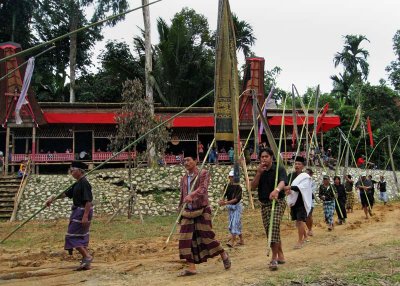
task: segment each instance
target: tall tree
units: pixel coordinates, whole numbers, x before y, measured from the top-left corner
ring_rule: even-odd
[[[181,12],[177,13],[173,18],[170,25],[160,17],[157,21],[157,27],[159,35],[159,43],[156,48],[157,54],[157,59],[156,66],[154,70],[155,78],[169,103],[174,106],[187,106],[197,99],[213,87],[214,65],[214,52],[212,48],[211,41],[210,32],[207,19],[202,15],[198,14],[192,9],[184,8]],[[209,106],[213,101],[203,101],[202,104]]]
[[[332,76],[331,78],[334,82],[334,92],[338,93],[344,98],[348,99],[348,92],[352,84],[356,82],[361,83],[362,81],[367,79],[369,72],[369,65],[367,59],[369,55],[368,51],[360,47],[361,43],[364,41],[370,41],[363,35],[346,35],[344,37],[345,41],[344,46],[342,51],[337,53],[334,57],[334,64],[336,68],[340,65],[343,65],[344,73],[337,76]]]
[[[392,61],[389,66],[386,67],[386,71],[389,72],[389,79],[394,87],[395,90],[400,91],[400,30],[398,30],[395,34],[393,38],[393,49],[395,53],[396,59],[397,60]]]
[[[94,7],[94,13],[90,18],[91,22],[95,22],[115,14],[125,11],[128,7],[128,0],[68,0],[64,1],[52,0],[42,0],[36,16],[38,32],[42,40],[48,40],[54,38],[54,34],[60,35],[74,30],[89,23],[86,13],[88,7]],[[70,102],[75,102],[75,81],[77,68],[81,68],[87,64],[88,55],[91,48],[97,40],[103,39],[101,32],[102,26],[98,26],[78,34],[72,34],[69,39],[68,46],[68,58],[70,89]],[[117,19],[106,23],[110,26],[115,25],[117,21],[121,20],[125,17],[121,17]],[[86,53],[86,62],[79,59],[79,56]]]
[[[31,29],[33,18],[32,20],[32,15],[37,6],[37,1],[23,0],[18,1],[12,0],[5,0],[0,2],[0,42],[4,42],[11,41],[21,44],[23,49],[29,48],[34,44],[35,40]]]
[[[249,56],[251,52],[251,47],[255,44],[256,38],[254,35],[252,26],[250,24],[243,20],[239,20],[239,19],[236,14],[232,14],[233,21],[235,29],[236,46],[237,50],[241,50],[242,51],[245,58]]]

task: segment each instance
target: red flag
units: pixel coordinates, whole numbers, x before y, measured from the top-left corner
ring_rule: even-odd
[[[329,108],[329,103],[326,103],[325,106],[324,106],[320,116],[319,117],[317,121],[317,128],[316,132],[318,133],[321,129],[322,127],[322,123],[323,119],[325,116]]]
[[[368,115],[367,119],[366,124],[367,122],[367,129],[369,136],[370,142],[370,146],[373,147],[374,147],[373,132],[372,134],[371,123]]]

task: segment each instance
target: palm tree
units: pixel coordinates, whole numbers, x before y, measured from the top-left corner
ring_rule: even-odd
[[[368,51],[360,47],[361,42],[365,40],[369,42],[369,40],[363,35],[345,35],[345,44],[342,51],[337,53],[334,58],[334,64],[336,68],[339,64],[343,64],[345,70],[352,79],[361,81],[367,79],[369,71],[369,64],[367,63],[367,59],[369,55]]]
[[[343,74],[339,73],[339,76],[335,75],[330,77],[333,81],[333,88],[332,93],[337,95],[338,98],[345,101],[348,105],[351,101],[351,100],[348,95],[349,93],[350,88],[353,83],[355,79],[346,71]]]
[[[234,14],[232,14],[232,17],[235,29],[236,45],[237,50],[242,50],[243,53],[245,58],[249,56],[251,52],[251,47],[255,44],[256,38],[253,33],[253,29],[251,25],[245,21],[241,20],[237,19],[239,18]]]

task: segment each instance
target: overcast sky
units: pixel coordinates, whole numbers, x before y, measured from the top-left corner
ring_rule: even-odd
[[[370,67],[369,81],[373,84],[377,84],[381,78],[387,80],[387,74],[384,69],[395,57],[392,46],[392,39],[396,31],[400,29],[400,0],[278,0],[230,0],[231,10],[236,13],[239,19],[248,22],[253,28],[257,39],[253,50],[257,56],[265,58],[265,68],[270,69],[276,66],[282,67],[282,72],[278,79],[278,86],[289,91],[293,82],[301,93],[305,92],[307,87],[313,87],[320,84],[322,92],[329,92],[332,88],[331,75],[338,74],[342,70],[334,68],[333,59],[335,53],[342,50],[343,44],[343,35],[352,34],[363,34],[371,41],[364,43],[363,48],[367,49],[370,53],[368,60]],[[196,12],[202,14],[208,18],[210,29],[215,30],[216,26],[218,9],[218,0],[164,0],[150,6],[152,37],[152,44],[158,43],[158,34],[156,30],[156,19],[161,16],[169,23],[175,13],[179,12],[184,7],[193,8]],[[127,15],[125,20],[114,27],[104,29],[105,40],[97,44],[94,56],[97,56],[107,40],[122,40],[132,44],[132,38],[140,33],[138,27],[143,27],[143,17],[141,11],[136,11]],[[130,8],[140,6],[141,0],[130,0]],[[239,55],[239,64],[244,62],[243,56]]]

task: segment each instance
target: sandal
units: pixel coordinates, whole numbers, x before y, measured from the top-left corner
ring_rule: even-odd
[[[225,270],[227,270],[231,268],[231,261],[228,254],[225,252],[226,256],[226,259],[223,259],[223,263]]]
[[[277,260],[277,263],[280,264],[284,264],[287,262],[284,260]]]
[[[177,275],[177,277],[179,277],[192,276],[197,274],[197,272],[190,271],[186,269],[184,270]]]
[[[276,260],[272,260],[269,265],[269,269],[272,271],[276,271],[278,268],[278,262]]]
[[[83,258],[79,267],[75,269],[77,270],[76,271],[90,270],[91,269],[90,265],[91,267],[91,262],[93,261],[93,257],[89,258]]]
[[[235,245],[235,243],[230,240],[230,241],[227,242],[226,245],[231,248],[233,248]]]

